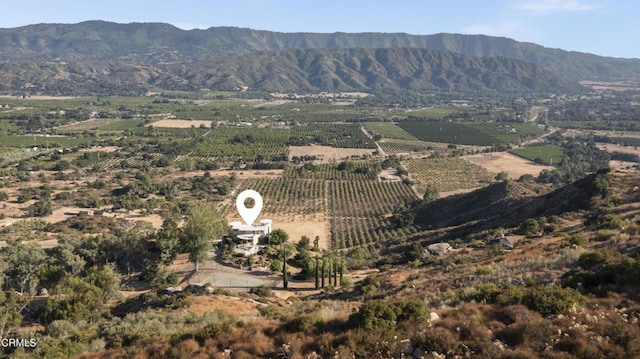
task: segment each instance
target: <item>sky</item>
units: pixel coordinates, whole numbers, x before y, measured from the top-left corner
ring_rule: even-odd
[[[0,28],[10,28],[39,23],[76,23],[89,20],[103,20],[121,23],[140,22],[158,22],[169,23],[183,29],[204,29],[216,26],[232,26],[283,32],[400,32],[421,35],[445,32],[450,33],[479,34],[508,37],[520,41],[532,42],[548,47],[615,57],[640,58],[640,18],[640,1],[634,0],[368,0],[327,0],[323,1],[285,0],[157,0],[153,1],[123,0],[96,1],[92,0],[0,0]]]

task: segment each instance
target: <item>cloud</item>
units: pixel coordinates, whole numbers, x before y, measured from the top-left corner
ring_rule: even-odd
[[[516,9],[524,10],[536,14],[544,15],[563,12],[582,12],[594,10],[599,8],[603,5],[583,0],[527,0],[516,5]]]
[[[533,30],[520,21],[514,20],[505,20],[505,21],[494,23],[476,24],[464,27],[462,30],[463,33],[472,34],[478,34],[507,37],[521,41],[536,41],[539,35]]]

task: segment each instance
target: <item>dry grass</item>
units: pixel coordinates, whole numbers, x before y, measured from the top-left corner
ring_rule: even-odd
[[[506,172],[511,179],[516,179],[525,174],[530,174],[537,177],[544,169],[550,170],[555,167],[550,166],[538,165],[531,161],[522,158],[507,152],[493,152],[495,153],[464,156],[463,158],[471,163],[482,166],[489,171],[495,173]]]

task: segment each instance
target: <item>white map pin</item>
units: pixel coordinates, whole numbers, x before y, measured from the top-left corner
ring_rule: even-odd
[[[263,206],[263,200],[261,196],[258,192],[254,190],[249,189],[245,190],[239,194],[236,200],[236,205],[238,212],[240,216],[244,221],[248,225],[252,225],[254,221],[258,218]],[[254,201],[254,206],[251,208],[247,208],[245,205],[245,200],[248,198],[252,198]]]

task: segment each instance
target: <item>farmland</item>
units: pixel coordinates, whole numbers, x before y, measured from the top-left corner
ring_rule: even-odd
[[[509,178],[514,179],[518,179],[522,176],[527,174],[537,176],[544,170],[552,170],[554,167],[539,164],[508,152],[493,152],[473,155],[463,156],[464,159],[472,163],[483,167],[493,173],[499,173],[504,172],[508,174]]]
[[[492,181],[493,177],[487,170],[482,167],[475,165],[460,158],[436,158],[434,159],[411,159],[404,162],[404,164],[410,174],[417,182],[418,193],[423,193],[427,185],[433,185],[441,192],[482,187],[486,185]]]
[[[366,130],[375,135],[379,135],[383,138],[395,139],[404,140],[416,140],[418,139],[400,127],[395,124],[391,122],[365,122],[364,126]]]
[[[389,155],[406,154],[412,154],[425,152],[434,150],[439,149],[446,149],[447,145],[440,143],[430,143],[422,141],[416,140],[407,140],[387,139],[383,139],[377,142],[384,152]]]
[[[535,137],[543,132],[535,124],[527,123],[498,123],[494,122],[480,123],[463,123],[432,121],[403,121],[398,125],[409,133],[423,141],[468,145],[487,146],[503,145],[507,144],[518,143],[526,139]]]
[[[548,165],[558,164],[565,155],[561,146],[550,144],[541,144],[539,145],[535,145],[513,149],[509,151],[509,152],[536,163]]]
[[[36,243],[46,248],[52,262],[37,268],[47,269],[41,283],[56,292],[55,278],[59,257],[77,259],[80,266],[63,267],[69,272],[76,270],[80,279],[97,263],[109,263],[124,284],[120,287],[127,299],[167,304],[166,310],[190,301],[191,309],[206,313],[234,290],[264,282],[277,296],[260,298],[255,294],[243,292],[235,302],[250,306],[261,301],[268,303],[246,316],[247,323],[259,322],[273,310],[304,311],[303,318],[314,317],[312,295],[340,304],[342,296],[355,299],[343,310],[347,318],[361,299],[413,294],[418,286],[430,288],[418,293],[420,298],[434,297],[440,306],[438,291],[493,281],[486,272],[521,263],[524,248],[512,256],[494,244],[500,232],[520,228],[486,228],[484,218],[496,212],[517,216],[529,209],[513,212],[495,210],[493,206],[506,201],[517,205],[537,191],[542,194],[556,187],[539,183],[543,177],[554,179],[560,168],[533,163],[565,154],[588,159],[581,139],[550,132],[534,140],[540,144],[506,150],[541,133],[536,125],[500,122],[477,122],[478,114],[471,108],[464,109],[474,121],[460,122],[414,120],[411,110],[335,105],[331,103],[307,103],[293,99],[272,101],[264,99],[222,100],[210,97],[177,98],[186,94],[173,92],[170,98],[58,99],[55,112],[43,99],[7,99],[15,116],[3,111],[0,129],[0,247],[20,238],[24,246]],[[234,206],[237,194],[246,189],[258,190],[265,202],[258,220],[273,219],[273,228],[283,230],[290,238],[280,246],[264,241],[262,251],[246,257],[233,251],[233,241],[224,235],[217,255],[209,251],[197,274],[182,247],[186,242],[185,227],[195,203],[205,203],[226,222],[241,220]],[[197,281],[211,282],[216,295],[160,296],[162,289]],[[552,215],[544,218],[545,232],[565,221],[579,227],[583,219]],[[452,255],[424,257],[428,244],[451,243]],[[611,153],[637,154],[634,148],[596,142]],[[546,260],[548,252],[540,248],[554,243],[550,236],[530,241]],[[314,269],[328,271],[321,277],[326,286],[315,289]],[[453,110],[444,106],[439,118],[461,120]],[[625,174],[633,170],[632,163],[610,162]],[[282,290],[284,262],[288,271],[290,289]],[[437,189],[440,199],[422,198],[431,187]],[[561,249],[579,252],[569,245],[574,233],[570,232]],[[452,282],[447,279],[461,268],[467,269]],[[483,261],[482,267],[466,268],[465,263]],[[64,296],[48,296],[47,301],[64,300]],[[514,280],[509,272],[497,279]],[[33,314],[25,312],[25,320],[33,320]],[[629,181],[629,194],[637,183]],[[111,327],[96,316],[105,329]],[[488,185],[478,193],[465,194]],[[77,323],[74,317],[62,322]],[[8,275],[9,286],[16,282]],[[633,138],[631,134],[613,136]]]

